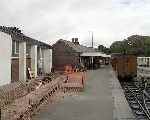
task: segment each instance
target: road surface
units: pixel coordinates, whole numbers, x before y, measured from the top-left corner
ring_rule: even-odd
[[[112,77],[112,69],[108,67],[107,68],[103,68],[96,70],[91,70],[87,72],[87,76],[86,87],[84,91],[78,95],[72,96],[68,96],[64,98],[61,102],[51,105],[52,104],[48,105],[47,109],[41,111],[33,117],[33,120],[112,120],[113,118],[113,103],[111,86],[110,81]]]

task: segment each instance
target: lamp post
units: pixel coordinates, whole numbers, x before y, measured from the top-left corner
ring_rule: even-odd
[[[92,33],[92,49],[93,47],[93,31]]]
[[[92,57],[94,56],[90,57],[91,61],[91,66],[93,70],[94,67],[94,57]],[[91,32],[92,36],[91,40],[92,44],[91,46],[93,49],[94,44],[93,46],[93,31],[89,31],[89,36]]]

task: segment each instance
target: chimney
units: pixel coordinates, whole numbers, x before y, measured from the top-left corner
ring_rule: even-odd
[[[75,41],[74,37],[73,39],[72,37],[72,43],[76,42]]]
[[[72,43],[76,44],[74,45],[79,45],[79,43],[78,38],[72,38]]]
[[[79,43],[78,38],[74,38],[74,44],[79,45]]]

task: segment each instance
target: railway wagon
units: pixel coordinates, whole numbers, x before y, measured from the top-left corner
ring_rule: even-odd
[[[150,57],[137,57],[137,77],[140,79],[150,79]]]
[[[111,59],[112,66],[114,70],[115,71],[117,76],[119,80],[129,80],[136,76],[137,74],[137,60],[135,55],[131,55],[117,54],[112,54]]]
[[[137,57],[137,65],[141,67],[148,67],[149,69],[150,65],[150,57]]]

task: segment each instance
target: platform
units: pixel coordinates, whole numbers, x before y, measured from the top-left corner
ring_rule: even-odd
[[[114,72],[113,72],[111,67],[104,67],[97,70],[91,70],[87,72],[87,74],[86,79],[87,77],[85,88],[83,92],[77,95],[69,96],[64,97],[64,100],[63,100],[58,103],[52,105],[52,104],[48,105],[45,109],[41,110],[38,114],[33,117],[33,120],[50,120],[48,119],[55,120],[113,120],[130,120],[134,119],[134,117],[130,108],[126,100],[118,80],[116,78]]]
[[[112,71],[110,71],[110,74],[112,74],[112,78],[110,82],[111,82],[112,90],[112,94],[114,106],[113,113],[113,120],[135,120],[135,117],[132,112],[131,108],[130,108],[128,103],[126,99],[122,88],[120,84],[118,79],[113,75],[116,74]]]

